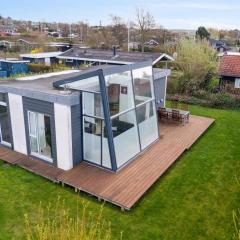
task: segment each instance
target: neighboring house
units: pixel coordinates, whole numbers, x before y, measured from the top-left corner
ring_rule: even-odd
[[[128,164],[151,145],[159,140],[159,129],[156,111],[156,104],[165,103],[166,78],[170,74],[170,70],[159,70],[153,75],[152,61],[147,61],[121,66],[97,66],[81,72],[76,70],[71,72],[53,73],[14,80],[0,82],[0,104],[3,112],[0,116],[1,136],[1,144],[10,147],[16,151],[36,158],[64,170],[69,170],[83,161],[111,171],[116,172]]]
[[[63,35],[59,32],[53,31],[55,32],[48,32],[48,35],[52,37],[61,38],[62,36]]]
[[[18,35],[20,34],[16,32],[16,28],[15,25],[11,24],[13,25],[0,25],[0,35]]]
[[[11,48],[14,46],[16,45],[14,44],[16,43],[5,40],[0,40],[0,50]]]
[[[141,44],[139,43],[141,42],[129,42],[128,44],[128,48],[132,50],[138,50],[139,49]]]
[[[21,49],[25,49],[30,50],[38,47],[38,44],[36,43],[31,42],[24,39],[18,39],[16,43],[16,45],[20,47]]]
[[[228,52],[228,53],[223,55],[220,60],[219,74],[220,78],[220,84],[221,88],[223,88],[230,85],[233,88],[239,89],[240,87],[240,53],[238,53]]]
[[[154,46],[158,46],[159,44],[159,42],[155,41],[157,40],[152,39],[150,40],[149,41],[144,43],[145,46],[154,47]]]
[[[29,63],[29,61],[13,60],[8,60],[0,59],[0,77],[7,77],[12,76],[18,74],[27,73],[28,71],[28,67],[27,63]]]
[[[154,65],[161,61],[173,61],[174,59],[170,56],[166,54],[162,53],[149,53],[131,52],[127,52],[119,51],[115,48],[112,50],[90,49],[82,48],[75,47],[56,57],[59,59],[63,59],[66,65],[71,66],[79,66],[83,64],[94,65],[110,64],[113,65],[121,65],[130,64],[143,61],[152,60],[152,65]]]
[[[48,42],[50,43],[45,43],[45,46],[50,47],[52,47],[58,50],[59,51],[64,52],[72,48],[72,45],[70,43],[60,42]]]
[[[230,47],[227,45],[225,41],[221,40],[209,39],[209,45],[217,51],[221,53],[224,52],[226,52],[230,50]]]
[[[20,56],[23,60],[27,60],[31,62],[29,63],[42,63],[46,65],[46,66],[50,66],[52,64],[56,64],[58,63],[58,59],[56,57],[60,55],[63,52],[44,52],[42,53],[23,54],[20,54]]]

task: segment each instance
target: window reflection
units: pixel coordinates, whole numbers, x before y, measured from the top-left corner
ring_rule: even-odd
[[[114,118],[112,121],[112,131],[113,133],[115,150],[117,165],[118,168],[124,164],[138,153],[140,152],[140,148],[138,135],[137,124],[136,120],[135,109],[131,111],[130,111],[119,116]]]
[[[157,139],[158,139],[158,129],[156,113],[156,108],[155,103],[156,102],[152,101],[141,106],[136,109],[138,126],[139,128],[139,133],[142,151],[144,149]]]
[[[129,71],[130,72],[126,72],[115,74],[110,75],[105,77],[107,85],[108,100],[109,100],[110,115],[113,116],[117,114],[132,108],[134,107],[134,102],[132,85],[131,72]]]
[[[101,95],[98,93],[94,93],[84,92],[82,93],[83,105],[83,114],[85,114],[91,116],[103,117],[103,111]]]
[[[133,70],[133,80],[135,96],[135,104],[138,105],[147,101],[153,98],[154,94],[153,95],[152,69],[151,67],[147,67],[145,68],[144,68]]]

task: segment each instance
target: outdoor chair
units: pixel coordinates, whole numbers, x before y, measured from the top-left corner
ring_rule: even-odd
[[[171,117],[173,121],[181,122],[182,120],[179,110],[173,109],[172,108],[172,112]]]
[[[167,108],[159,108],[158,113],[159,111],[159,118],[162,119],[168,119],[168,113],[166,109]]]
[[[182,110],[189,112],[189,105],[185,103],[183,103],[181,107]],[[187,113],[189,114],[185,114],[184,117],[184,123],[188,123],[189,121],[189,115],[191,114]]]

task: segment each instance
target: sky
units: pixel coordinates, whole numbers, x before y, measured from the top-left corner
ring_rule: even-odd
[[[100,22],[104,25],[108,24],[111,20],[110,15],[117,15],[121,17],[126,21],[130,21],[135,20],[136,10],[137,7],[142,8],[152,13],[157,24],[169,29],[195,29],[199,26],[212,27],[220,29],[240,29],[240,20],[239,16],[240,8],[240,0],[191,0],[183,0],[181,1],[175,0],[93,0],[11,0],[1,0],[0,15],[5,17],[9,16],[15,19],[24,20],[41,21],[74,23],[80,21],[86,21],[93,25],[98,25]]]

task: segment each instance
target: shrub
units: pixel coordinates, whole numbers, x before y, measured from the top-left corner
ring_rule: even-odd
[[[43,64],[39,63],[31,63],[27,66],[29,66],[29,71],[32,72],[36,73],[45,72],[49,72],[51,70],[51,66],[47,66]]]
[[[199,89],[207,89],[211,83],[212,79],[215,75],[217,71],[218,65],[218,60],[216,52],[211,48],[209,46],[207,42],[199,42],[187,40],[180,40],[177,46],[176,53],[177,51],[177,57],[173,64],[175,70],[181,72],[182,74],[178,79],[179,85],[179,89],[178,89],[180,93],[185,93],[189,94]]]
[[[58,71],[63,70],[70,69],[64,65],[60,64],[54,64],[50,66],[46,66],[45,64],[41,63],[31,63],[27,66],[29,66],[29,72],[36,73],[42,73]]]
[[[194,94],[194,96],[178,95],[177,96],[178,101],[181,102],[189,104],[198,105],[209,107],[218,108],[222,109],[225,108],[236,109],[240,109],[240,98],[237,97],[233,95],[225,93],[208,93],[204,91],[199,91]],[[167,97],[169,101],[170,100],[174,100],[176,99],[176,95],[169,95],[169,93]]]
[[[75,240],[79,239],[84,240],[111,240],[111,229],[110,224],[105,222],[102,215],[103,209],[103,205],[96,217],[90,212],[87,211],[87,206],[85,202],[82,203],[81,214],[80,216],[79,212],[79,208],[78,203],[74,218],[70,217],[70,212],[65,203],[65,202],[58,199],[54,208],[50,203],[47,208],[40,205],[35,218],[36,223],[32,222],[27,214],[25,214],[25,236],[27,240],[57,240],[61,239],[68,240]]]

